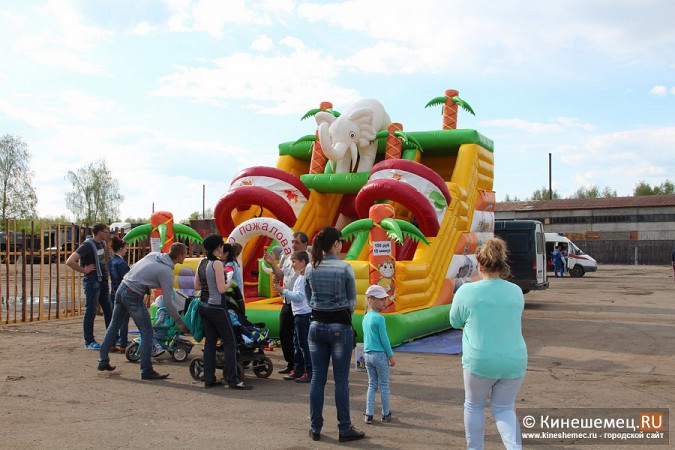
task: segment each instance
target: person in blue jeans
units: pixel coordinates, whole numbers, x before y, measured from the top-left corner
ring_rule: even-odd
[[[309,435],[315,441],[320,440],[320,435],[323,425],[323,413],[324,395],[329,363],[333,359],[333,374],[335,386],[335,397],[340,443],[364,438],[365,434],[352,426],[350,415],[349,396],[349,376],[354,339],[351,317],[356,305],[355,273],[350,265],[338,259],[343,241],[340,231],[333,227],[326,227],[316,234],[312,248],[312,264],[307,267],[305,274],[305,293],[312,311],[309,332],[309,347],[312,365],[312,377],[310,387],[310,425]]]
[[[152,289],[161,288],[164,295],[164,304],[169,314],[174,320],[183,333],[190,332],[179,315],[177,307],[172,297],[174,281],[174,267],[176,263],[182,264],[187,256],[187,247],[182,243],[175,243],[170,246],[169,253],[151,252],[136,263],[124,277],[116,293],[116,300],[112,321],[107,330],[99,352],[98,371],[114,371],[116,367],[109,364],[109,354],[124,320],[130,315],[139,330],[141,339],[140,356],[141,380],[159,380],[167,378],[169,374],[160,374],[153,369],[151,358],[153,334],[152,323],[149,312],[144,303],[144,298]]]
[[[391,421],[390,398],[390,388],[389,367],[395,367],[395,361],[387,333],[385,319],[380,313],[387,307],[388,292],[381,286],[372,284],[366,291],[366,296],[368,311],[364,317],[362,324],[364,342],[365,364],[369,379],[366,400],[366,410],[363,419],[366,424],[373,424],[374,407],[376,394],[379,386],[380,391],[382,411],[381,421],[385,423]]]
[[[101,223],[96,223],[92,230],[93,236],[85,240],[66,260],[66,265],[76,272],[84,274],[83,285],[85,296],[85,312],[83,320],[83,329],[85,349],[98,350],[102,347],[95,339],[94,332],[94,324],[99,304],[103,312],[105,325],[107,329],[111,321],[112,309],[108,284],[108,270],[105,258],[105,252],[106,240],[110,234],[108,225]]]
[[[480,450],[484,449],[485,406],[490,395],[491,411],[504,445],[507,450],[522,450],[521,434],[515,410],[515,399],[523,382],[527,366],[527,347],[522,335],[521,320],[524,307],[524,299],[521,289],[516,285],[507,281],[510,271],[508,263],[506,243],[497,237],[486,241],[478,250],[476,256],[482,280],[461,285],[454,297],[450,312],[450,322],[453,328],[463,328],[462,345],[462,361],[465,392],[464,417],[467,449]]]
[[[281,295],[284,300],[290,301],[294,318],[294,355],[293,359],[294,363],[294,367],[290,374],[284,376],[284,380],[293,380],[299,383],[309,383],[311,380],[312,366],[308,340],[309,329],[311,320],[311,309],[305,295],[305,274],[306,268],[309,263],[309,254],[305,251],[299,251],[291,254],[291,263],[294,270],[298,275],[296,279],[292,290],[280,288],[276,283],[274,286],[275,290]]]
[[[113,235],[111,242],[111,246],[114,253],[108,263],[108,268],[110,276],[111,292],[111,299],[114,305],[115,294],[125,275],[129,272],[130,268],[124,258],[127,251],[127,243],[118,237]],[[129,316],[123,321],[114,345],[111,351],[124,351],[129,344],[128,337],[128,324]]]

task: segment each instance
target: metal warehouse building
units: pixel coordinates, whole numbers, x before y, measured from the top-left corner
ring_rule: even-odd
[[[642,196],[586,199],[571,199],[496,203],[495,216],[496,220],[521,219],[539,220],[543,223],[546,232],[557,232],[564,233],[586,252],[595,258],[599,263],[614,264],[670,264],[672,250],[675,246],[675,195]]]

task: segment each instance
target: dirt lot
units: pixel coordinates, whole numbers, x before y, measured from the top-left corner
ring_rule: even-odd
[[[138,365],[127,362],[121,354],[112,354],[112,364],[119,366],[112,376],[96,372],[97,352],[83,350],[80,318],[0,327],[0,447],[4,449],[45,448],[262,448],[285,449],[324,448],[339,446],[331,383],[328,387],[324,415],[326,422],[320,443],[308,438],[308,386],[285,381],[276,372],[267,380],[246,375],[255,390],[237,393],[226,389],[205,390],[190,378],[186,363],[176,363],[166,356],[160,357],[155,369],[170,372],[171,378],[162,382],[141,382]],[[523,329],[529,350],[529,364],[526,379],[518,398],[518,407],[608,407],[670,408],[675,398],[675,283],[668,267],[601,266],[600,271],[580,279],[552,279],[549,291],[528,293]],[[352,418],[357,427],[367,432],[367,440],[345,445],[356,448],[393,448],[402,449],[461,448],[465,446],[462,415],[463,394],[460,356],[398,353],[392,375],[392,408],[395,418],[390,424],[365,425],[359,420],[364,409],[367,374],[353,371],[350,381]],[[502,448],[501,440],[489,417],[486,433],[486,448]],[[268,352],[277,366],[281,366],[281,351]],[[97,336],[103,338],[103,320],[99,317],[96,322]],[[611,448],[631,448],[635,446],[617,445]],[[196,347],[191,356],[200,354]]]

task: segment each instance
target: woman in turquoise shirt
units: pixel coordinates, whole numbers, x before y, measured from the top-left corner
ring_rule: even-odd
[[[510,450],[522,448],[520,431],[514,407],[515,398],[523,382],[527,364],[527,348],[522,336],[521,319],[524,307],[524,299],[521,289],[516,285],[505,280],[510,274],[505,241],[494,237],[480,247],[476,255],[482,280],[462,285],[455,294],[450,313],[450,323],[455,328],[463,328],[463,354],[462,358],[465,392],[464,415],[467,449],[483,450],[484,446],[485,405],[491,393],[491,411],[505,447]]]

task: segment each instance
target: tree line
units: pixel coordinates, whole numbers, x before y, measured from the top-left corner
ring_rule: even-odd
[[[662,195],[675,193],[675,185],[667,178],[662,184],[652,186],[641,179],[634,187],[632,196]],[[609,198],[618,196],[616,191],[608,186],[602,188],[596,185],[588,187],[581,187],[572,194],[564,198],[571,199]],[[527,201],[534,201],[554,199],[563,199],[555,188],[551,193],[548,188],[544,186],[536,190],[529,196],[522,199],[515,196],[506,195],[503,202]]]

